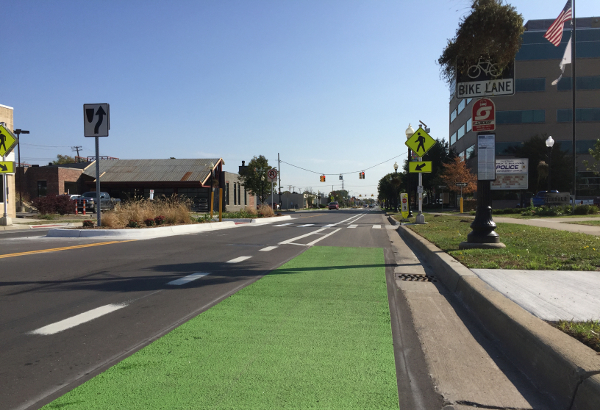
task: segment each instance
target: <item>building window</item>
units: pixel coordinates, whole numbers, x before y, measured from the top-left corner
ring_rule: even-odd
[[[225,205],[229,205],[230,203],[229,197],[230,191],[229,186],[229,182],[226,183],[225,196],[225,202],[224,200]]]
[[[464,153],[465,155],[465,153],[461,151],[459,154],[459,157],[462,158],[460,159],[464,161],[465,157]]]
[[[466,124],[465,124],[458,129],[457,134],[457,141],[465,135]]]
[[[472,130],[472,120],[470,117],[467,121],[466,126],[466,132],[468,132]]]
[[[577,122],[596,122],[600,121],[600,108],[581,108],[576,110],[576,116]],[[572,109],[558,109],[557,112],[557,122],[572,122]]]
[[[246,189],[244,186],[244,205],[248,205],[248,198]]]
[[[496,121],[497,124],[514,124],[537,123],[545,123],[545,110],[517,110],[515,111],[501,111],[497,112],[497,116]]]
[[[577,90],[596,90],[600,89],[600,76],[585,76],[576,78],[577,86]],[[572,81],[571,77],[564,77],[558,82],[557,87],[558,91],[570,91],[572,88]]]
[[[450,146],[454,145],[456,142],[456,138],[457,134],[456,132],[454,133],[450,136]]]
[[[466,158],[469,159],[473,158],[475,154],[475,146],[474,144],[467,148],[466,153]]]
[[[38,197],[43,197],[47,196],[47,182],[45,181],[38,181],[37,183]]]
[[[545,78],[526,78],[522,79],[515,79],[515,86],[516,92],[541,92],[545,91]]]
[[[457,110],[455,109],[454,109],[451,114],[450,118],[450,122],[453,122],[456,118],[457,114]]]
[[[462,99],[459,104],[458,107],[458,113],[460,114],[464,109],[466,105],[466,103],[465,99]]]
[[[236,185],[237,185],[234,181],[233,186],[234,201],[234,205],[237,205],[237,192]]]
[[[237,194],[238,200],[238,205],[241,205],[241,187],[239,182],[238,182],[237,186],[238,196]]]

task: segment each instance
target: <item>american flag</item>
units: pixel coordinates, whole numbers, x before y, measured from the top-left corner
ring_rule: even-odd
[[[571,1],[573,0],[568,0],[564,8],[560,14],[547,31],[544,36],[547,39],[556,46],[559,46],[562,38],[563,32],[564,23],[567,21],[572,19],[572,8]]]

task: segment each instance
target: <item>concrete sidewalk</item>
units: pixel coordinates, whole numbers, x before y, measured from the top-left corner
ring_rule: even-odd
[[[432,269],[436,278],[442,282],[447,290],[457,296],[471,314],[501,345],[503,350],[540,390],[554,393],[560,402],[560,408],[571,409],[598,409],[600,401],[600,356],[591,349],[543,321],[567,318],[579,320],[598,319],[600,315],[600,272],[535,271],[467,269],[456,260],[403,225],[399,229],[400,236]],[[596,235],[600,235],[600,227],[566,224],[565,221],[585,220],[590,218],[560,218],[549,220],[528,220],[499,217],[493,221],[503,223],[517,223]]]

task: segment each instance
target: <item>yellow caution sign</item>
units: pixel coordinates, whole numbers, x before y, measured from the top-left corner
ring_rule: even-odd
[[[10,174],[15,173],[14,164],[16,164],[12,161],[0,161],[0,174]]]
[[[420,157],[430,150],[436,142],[424,129],[420,128],[405,142],[406,147],[407,146]]]
[[[17,144],[18,139],[11,131],[7,129],[4,125],[0,124],[0,156],[4,156],[8,155]]]
[[[422,161],[418,162],[418,161],[408,162],[409,166],[409,172],[412,173],[432,173],[432,161]]]

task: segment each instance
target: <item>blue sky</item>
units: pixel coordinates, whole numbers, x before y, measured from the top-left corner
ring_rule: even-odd
[[[21,136],[22,162],[45,165],[59,154],[75,156],[70,147],[82,146],[81,156],[95,156],[94,139],[83,137],[83,103],[109,103],[111,107],[111,136],[100,139],[100,154],[125,159],[223,157],[226,171],[235,172],[242,161],[263,154],[276,167],[278,152],[282,161],[316,172],[312,173],[281,163],[282,186],[325,191],[342,188],[337,174],[344,173],[344,186],[354,195],[376,195],[378,180],[406,159],[405,130],[410,122],[415,128],[420,120],[430,126],[432,137],[448,139],[449,89],[441,79],[437,59],[469,9],[469,0],[377,1],[328,0],[218,1],[119,0],[103,2],[22,0],[3,3],[2,45],[3,57],[1,104],[14,108],[14,127],[30,130],[31,134]],[[510,2],[527,19],[557,18],[566,0],[517,0]],[[600,1],[581,0],[576,3],[578,17],[600,16]],[[326,183],[319,182],[319,173],[329,174]],[[358,172],[365,169],[366,180],[359,180]]]

